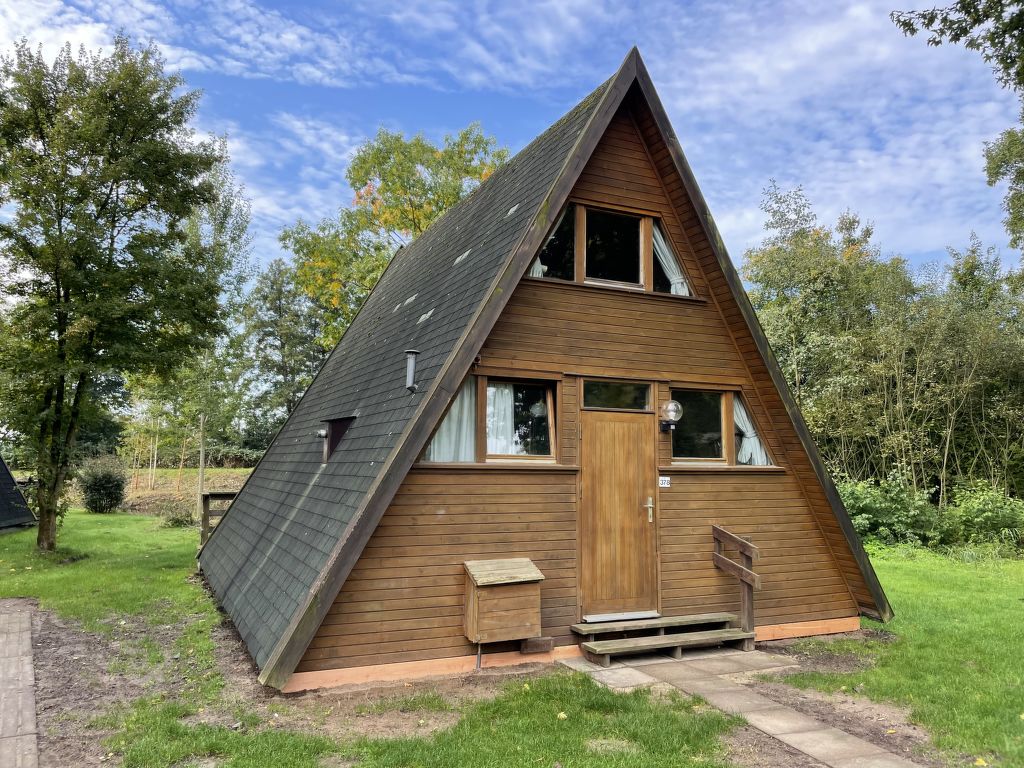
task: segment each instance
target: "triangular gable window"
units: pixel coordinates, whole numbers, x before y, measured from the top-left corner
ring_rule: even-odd
[[[655,217],[629,212],[592,208],[579,203],[568,205],[527,272],[527,277],[563,280],[596,286],[615,287],[687,297],[694,296],[692,286],[659,220]]]

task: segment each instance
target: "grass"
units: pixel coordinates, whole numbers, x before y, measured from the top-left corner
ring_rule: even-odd
[[[619,695],[599,686],[585,675],[564,673],[543,677],[525,684],[509,684],[497,698],[468,707],[458,725],[429,737],[358,741],[350,756],[360,758],[359,768],[446,768],[457,766],[480,768],[503,768],[510,765],[574,768],[641,768],[700,765],[706,768],[727,767],[719,737],[740,721],[678,695],[658,701],[646,689]]]
[[[355,710],[357,714],[378,714],[395,711],[402,712],[447,712],[454,711],[455,707],[435,691],[427,691],[405,696],[396,696],[383,698],[371,704],[358,706]]]
[[[856,653],[873,658],[871,667],[854,673],[803,673],[785,678],[791,684],[829,691],[856,690],[875,700],[894,702],[909,708],[913,720],[928,729],[938,748],[1003,766],[1024,766],[1024,560],[1007,560],[970,564],[921,550],[880,549],[872,559],[896,611],[896,618],[883,628],[898,635],[895,643],[803,641],[801,648],[813,653]],[[881,628],[871,621],[864,626]]]

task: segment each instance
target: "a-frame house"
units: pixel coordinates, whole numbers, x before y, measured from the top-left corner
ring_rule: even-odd
[[[0,529],[34,525],[36,521],[2,456],[0,458]]]
[[[202,570],[255,660],[263,683],[287,690],[473,668],[481,640],[507,640],[483,645],[485,665],[525,660],[516,637],[551,658],[580,653],[580,642],[597,658],[639,649],[675,651],[684,646],[844,631],[857,627],[860,614],[887,620],[889,605],[770,350],[639,54],[634,48],[616,73],[396,257],[199,556]]]

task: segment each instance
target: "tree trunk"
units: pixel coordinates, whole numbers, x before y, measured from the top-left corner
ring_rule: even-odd
[[[56,550],[56,540],[58,513],[58,504],[50,492],[42,487],[42,482],[37,488],[37,507],[38,519],[37,546],[39,550],[48,552]]]

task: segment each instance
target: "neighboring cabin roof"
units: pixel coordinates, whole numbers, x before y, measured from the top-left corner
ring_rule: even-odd
[[[5,462],[0,456],[0,528],[18,526],[33,525],[36,521]]]
[[[395,257],[366,302],[199,555],[201,566],[214,592],[234,622],[261,671],[260,681],[281,688],[295,667],[406,474],[425,445],[518,282],[532,260],[609,122],[631,88],[638,87],[656,118],[735,296],[780,390],[882,615],[888,614],[888,605],[789,393],[661,107],[636,48],[615,74]],[[326,419],[356,417],[327,464],[321,466],[322,446],[316,435]],[[405,354],[407,348],[419,349],[416,393],[405,390]]]

